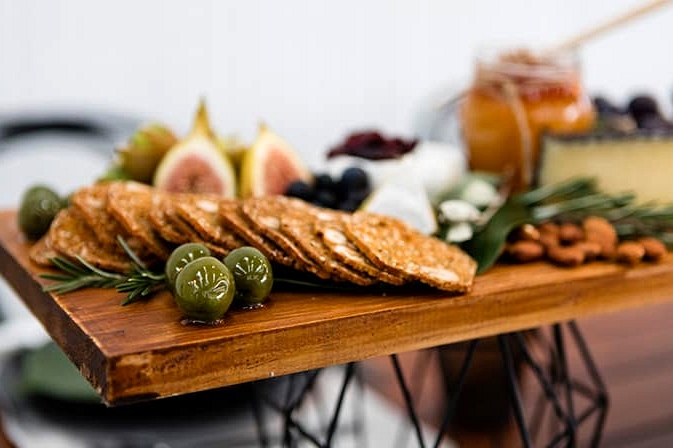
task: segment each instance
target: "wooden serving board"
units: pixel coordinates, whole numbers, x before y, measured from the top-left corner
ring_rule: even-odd
[[[149,301],[120,306],[122,296],[113,290],[89,289],[62,295],[43,293],[42,286],[47,282],[38,276],[42,270],[30,262],[27,255],[28,244],[17,229],[15,211],[0,211],[0,271],[49,333],[110,405],[187,393],[385,355],[525,329],[600,313],[661,302],[673,298],[673,254],[658,264],[643,264],[634,268],[596,262],[579,268],[563,269],[544,263],[516,266],[498,266],[476,279],[473,291],[468,295],[454,296],[424,288],[391,289],[385,293],[358,292],[348,293],[303,290],[273,292],[265,307],[255,311],[228,311],[224,324],[218,327],[188,326],[180,324],[181,316],[168,292],[160,293]]]

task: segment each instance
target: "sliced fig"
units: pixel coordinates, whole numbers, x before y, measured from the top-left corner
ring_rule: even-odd
[[[153,181],[155,187],[163,191],[186,193],[207,193],[230,197],[236,197],[236,175],[232,164],[227,155],[219,148],[214,134],[211,129],[205,102],[201,100],[192,129],[188,136],[173,146],[163,158],[156,170]]]
[[[269,128],[262,124],[257,137],[251,148],[246,151],[242,159],[240,182],[240,196],[244,198],[251,197],[283,194],[291,183],[298,180],[311,181],[312,175],[299,156],[291,146],[272,132]]]

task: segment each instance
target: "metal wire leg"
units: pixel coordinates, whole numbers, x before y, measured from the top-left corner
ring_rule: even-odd
[[[331,444],[336,429],[346,392],[348,386],[354,376],[355,370],[355,363],[349,363],[347,366],[343,384],[341,389],[339,395],[328,429],[326,439],[324,446],[328,448]]]
[[[310,377],[308,381],[301,389],[299,394],[295,399],[291,400],[288,406],[283,409],[283,414],[285,425],[283,436],[283,446],[290,447],[296,446],[300,438],[320,448],[327,448],[331,446],[335,435],[348,387],[352,382],[355,377],[356,367],[356,363],[350,363],[345,366],[345,372],[341,387],[329,422],[323,437],[319,434],[312,432],[296,418],[294,414],[307,396],[314,384],[316,375]],[[287,394],[286,399],[290,399],[294,395],[295,381],[291,381]]]
[[[591,355],[586,342],[581,334],[578,326],[574,320],[568,323],[569,329],[585,365],[597,390],[595,399],[598,412],[596,423],[590,446],[595,448],[599,446],[609,405],[607,389],[599,373],[596,365]]]
[[[419,445],[420,448],[425,448],[425,445],[419,421],[415,411],[413,401],[409,389],[407,388],[405,379],[401,369],[397,355],[393,354],[390,358],[393,365],[398,382],[401,389],[409,417],[414,428]]]
[[[427,374],[427,366],[436,350],[432,349],[428,349],[417,352],[414,362],[414,366],[411,374],[409,387],[410,393],[413,391],[412,402],[418,402],[422,395],[425,382],[424,380]],[[409,432],[409,426],[406,421],[398,426],[396,438],[395,439],[395,446],[399,448],[407,447]],[[417,385],[416,389],[413,385]]]
[[[533,446],[529,432],[525,420],[521,398],[517,380],[517,375],[514,367],[514,363],[508,339],[508,335],[499,335],[498,340],[506,371],[508,385],[516,419],[517,424],[524,447],[529,448]]]
[[[565,345],[561,325],[556,323],[553,327],[553,336],[557,351],[558,359],[559,379],[562,387],[565,393],[566,410],[568,421],[568,427],[569,435],[568,446],[574,447],[576,444],[576,437],[577,421],[575,416],[572,381],[569,374],[566,356]]]
[[[607,413],[608,401],[607,391],[589,351],[588,346],[582,336],[576,323],[572,321],[566,324],[557,324],[552,327],[553,348],[550,353],[551,364],[544,368],[533,359],[522,334],[515,334],[517,343],[526,364],[532,370],[543,389],[545,397],[552,406],[557,422],[561,423],[561,431],[555,434],[547,446],[551,448],[562,445],[572,447],[577,446],[579,429],[593,414],[597,415],[590,443],[591,448],[599,446]],[[592,387],[572,377],[567,360],[567,346],[571,342],[575,344],[594,386]],[[589,406],[581,410],[576,409],[575,399],[578,395],[590,400]],[[572,338],[564,338],[564,328],[568,330]],[[544,371],[549,368],[548,374]]]
[[[544,366],[539,365],[534,359],[528,347],[524,336],[520,333],[515,333],[514,336],[518,348],[523,356],[524,362],[532,371],[543,389],[543,395],[540,397],[545,399],[551,404],[556,418],[565,424],[566,429],[571,423],[568,419],[552,383],[547,377],[543,369]],[[560,441],[568,436],[568,431],[564,430],[548,445],[551,447],[555,446]],[[531,427],[536,427],[536,425],[531,424]],[[534,414],[534,417],[542,417]],[[537,405],[536,411],[540,408]]]
[[[470,341],[459,375],[458,380],[452,393],[451,398],[447,404],[446,408],[440,429],[434,444],[434,448],[439,447],[441,441],[448,431],[449,425],[454,413],[467,376],[468,370],[472,362],[479,340],[475,338],[475,340]]]

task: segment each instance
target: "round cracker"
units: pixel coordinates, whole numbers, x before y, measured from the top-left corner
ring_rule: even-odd
[[[403,277],[422,282],[442,290],[463,293],[469,291],[472,285],[477,266],[476,262],[468,255],[455,245],[448,244],[436,238],[422,234],[399,220],[391,217],[364,212],[357,212],[345,224],[345,233],[372,262],[383,269],[387,269]]]

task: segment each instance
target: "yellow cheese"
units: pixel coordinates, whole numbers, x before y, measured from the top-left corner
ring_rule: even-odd
[[[662,203],[673,203],[673,135],[630,135],[626,136],[568,137],[546,137],[541,152],[538,181],[542,185],[554,183],[576,177],[593,177],[597,180],[599,189],[607,193],[634,192],[638,202],[656,201]]]

